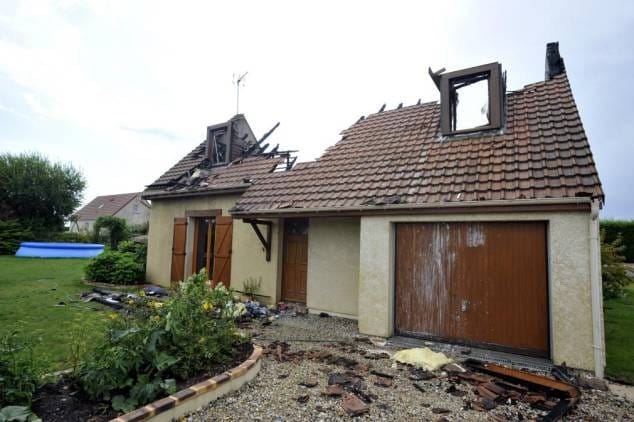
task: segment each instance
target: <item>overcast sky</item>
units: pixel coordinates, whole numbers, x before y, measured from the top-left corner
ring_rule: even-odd
[[[603,217],[634,218],[634,112],[634,2],[499,1],[374,2],[174,1],[36,1],[0,0],[0,151],[40,151],[54,160],[70,161],[83,171],[87,179],[86,201],[97,195],[140,191],[204,138],[206,125],[227,121],[236,111],[234,74],[248,71],[239,106],[259,137],[279,120],[282,124],[270,140],[284,149],[300,149],[300,161],[312,160],[339,139],[339,132],[387,102],[387,108],[437,99],[440,95],[427,74],[427,68],[453,70],[495,61],[501,62],[507,73],[509,91],[543,79],[546,42],[558,41],[607,197]]]

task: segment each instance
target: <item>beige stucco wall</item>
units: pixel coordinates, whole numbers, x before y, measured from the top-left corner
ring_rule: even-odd
[[[331,219],[309,219],[308,253],[307,300],[307,307],[312,311],[323,311],[350,317],[356,317],[358,306],[359,247],[360,219]]]
[[[175,217],[186,217],[186,211],[222,209],[222,215],[229,216],[228,210],[234,206],[240,196],[234,195],[215,196],[154,200],[152,204],[149,233],[146,278],[148,282],[166,286],[170,284],[171,268],[171,256],[173,237],[173,223]],[[275,223],[273,229],[273,243],[270,262],[266,261],[262,245],[250,225],[234,219],[232,240],[231,287],[241,291],[243,280],[250,276],[262,278],[262,285],[260,293],[265,296],[266,302],[274,301],[277,297],[278,279],[279,224]],[[190,269],[192,242],[193,224],[188,224],[188,231],[186,265],[186,271]],[[267,233],[263,227],[263,233]]]
[[[590,213],[565,213],[527,213],[485,214],[365,217],[361,218],[360,235],[359,317],[359,329],[362,333],[386,337],[393,335],[394,261],[394,222],[482,221],[548,221],[549,274],[551,335],[551,348],[552,358],[555,363],[566,362],[569,366],[594,370],[590,269],[589,229]]]

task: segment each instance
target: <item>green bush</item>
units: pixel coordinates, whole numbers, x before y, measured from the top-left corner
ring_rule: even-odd
[[[91,260],[85,269],[86,278],[93,281],[116,284],[137,284],[144,281],[145,273],[144,264],[138,262],[138,258],[134,253],[114,251],[106,251]]]
[[[139,235],[147,235],[149,230],[149,222],[145,222],[147,223],[131,225],[129,226],[129,230],[131,234],[136,236]]]
[[[623,253],[624,247],[620,236],[617,236],[613,242],[607,242],[605,232],[601,230],[600,239],[601,237],[601,257],[602,271],[603,293],[604,299],[610,299],[620,297],[624,295],[624,289],[632,280],[628,277],[626,269],[623,264],[624,260]]]
[[[112,250],[116,250],[118,246],[119,242],[130,239],[130,232],[126,220],[118,217],[110,216],[104,216],[96,219],[93,228],[93,242],[98,243],[102,238],[102,229],[105,229],[106,234],[106,238]]]
[[[33,240],[33,233],[29,230],[21,226],[17,221],[13,220],[4,221],[0,219],[0,255],[8,254],[13,256],[19,247],[20,242],[25,241]]]
[[[130,240],[126,240],[119,243],[118,247],[118,251],[124,253],[130,253],[135,255],[137,262],[145,264],[146,260],[147,252],[147,245]]]
[[[43,237],[37,239],[40,241],[58,242],[67,243],[91,243],[92,241],[91,236],[85,233],[79,232],[71,232],[65,231],[63,232],[56,232],[52,233],[48,236]]]
[[[0,338],[0,407],[12,405],[21,405],[30,406],[33,394],[37,387],[41,385],[46,364],[34,355],[34,343],[33,339],[27,338],[20,338],[15,332],[6,334]]]
[[[153,400],[160,394],[165,394],[174,392],[177,379],[185,379],[200,373],[229,358],[240,338],[235,328],[233,292],[220,285],[212,289],[203,270],[200,274],[191,277],[163,303],[146,298],[132,305],[132,311],[126,314],[118,313],[110,314],[106,336],[88,352],[75,375],[82,390],[93,400],[109,400],[116,411],[127,411]]]
[[[626,262],[634,262],[634,220],[602,220],[600,223],[601,230],[605,232],[605,238],[606,242],[611,243],[615,241],[620,234],[624,248],[622,252]]]

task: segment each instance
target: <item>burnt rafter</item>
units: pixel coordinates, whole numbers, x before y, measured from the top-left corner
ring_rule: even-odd
[[[257,236],[265,249],[266,253],[266,261],[270,263],[271,257],[272,233],[272,221],[263,220],[257,219],[244,219],[243,221],[250,224],[254,230]],[[266,238],[262,233],[260,229],[259,225],[263,225],[267,227],[266,234]]]

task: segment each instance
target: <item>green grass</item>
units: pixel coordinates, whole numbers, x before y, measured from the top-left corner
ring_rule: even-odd
[[[630,284],[625,297],[617,299],[607,300],[604,305],[605,334],[607,361],[606,375],[614,379],[634,384],[634,284]]]
[[[88,336],[98,336],[109,308],[96,303],[84,303],[79,300],[79,294],[91,288],[82,283],[83,268],[88,261],[83,259],[41,259],[19,258],[8,256],[0,256],[0,335],[17,330],[21,335],[33,334],[42,341],[37,342],[36,353],[51,362],[51,370],[63,369],[67,367],[70,354],[71,333],[81,327],[85,328]],[[57,307],[62,302],[66,305]]]

